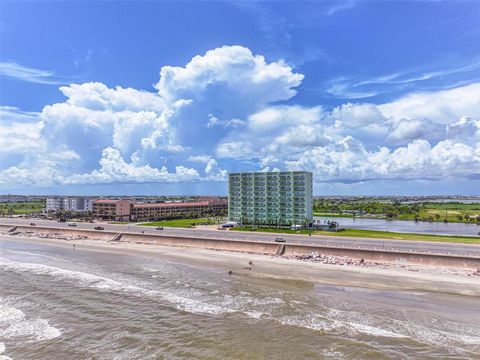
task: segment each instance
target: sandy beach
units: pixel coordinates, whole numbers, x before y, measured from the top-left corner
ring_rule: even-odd
[[[77,250],[89,250],[151,258],[160,258],[170,261],[205,268],[222,269],[226,272],[231,271],[233,276],[272,279],[272,281],[304,281],[325,284],[360,287],[374,289],[421,291],[474,296],[480,296],[480,277],[471,270],[390,264],[369,264],[365,266],[326,264],[315,262],[264,255],[203,249],[165,246],[153,244],[142,244],[122,242],[109,242],[102,240],[81,240],[73,241],[32,237],[5,236],[1,238],[15,241],[36,242],[68,248],[73,248],[74,243]],[[254,266],[249,265],[250,260]]]

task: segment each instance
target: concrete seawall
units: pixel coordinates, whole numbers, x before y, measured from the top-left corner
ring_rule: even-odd
[[[203,248],[208,249],[232,251],[236,251],[252,253],[274,255],[278,249],[278,244],[271,242],[244,241],[202,238],[179,237],[156,235],[146,235],[127,233],[123,233],[121,240],[122,241],[141,243],[146,243],[171,246],[177,246]]]
[[[22,225],[16,226],[15,225],[11,226],[9,225],[0,227],[0,232],[13,234],[27,234],[42,237],[49,237],[54,238],[57,236],[62,238],[66,238],[71,237],[88,239],[93,240],[111,240],[118,233],[106,231],[89,230],[64,228],[45,227],[37,226],[26,226]]]
[[[10,229],[15,226],[11,225],[5,225],[1,224],[0,227],[0,233],[5,233]]]
[[[363,259],[371,262],[405,264],[413,264],[427,266],[439,266],[457,268],[480,268],[480,257],[398,251],[327,246],[310,244],[288,243],[279,243],[264,241],[260,241],[183,237],[163,235],[137,234],[139,233],[102,231],[64,228],[4,225],[0,227],[0,232],[21,235],[78,240],[86,239],[91,240],[116,241],[184,247],[189,247],[229,251],[233,251],[271,255],[283,254],[285,256],[308,255],[316,254],[348,257],[357,260]]]

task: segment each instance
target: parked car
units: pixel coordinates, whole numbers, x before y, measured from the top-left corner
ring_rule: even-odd
[[[32,223],[34,222],[30,223],[30,226],[36,226],[36,223]]]
[[[163,227],[161,226],[157,227],[156,226],[156,230],[163,230]]]
[[[75,223],[69,223],[68,226],[71,227],[75,227],[78,225]]]
[[[273,240],[276,242],[280,242],[282,243],[287,241],[285,239],[281,237],[278,237]]]
[[[66,219],[65,218],[61,218],[57,221],[59,222],[63,222],[62,223],[66,222]]]
[[[98,226],[97,226],[93,229],[98,230],[104,230],[104,227]]]

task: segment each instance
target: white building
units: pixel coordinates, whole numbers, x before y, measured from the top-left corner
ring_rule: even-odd
[[[84,211],[93,211],[93,202],[95,199],[88,198],[84,198],[84,203],[83,207]]]
[[[304,171],[291,171],[287,172],[267,172],[245,173],[230,173],[228,180],[229,202],[228,206],[229,220],[244,224],[248,223],[293,225],[298,224],[303,224],[312,220],[313,211],[312,200],[312,173]]]
[[[63,209],[64,203],[63,198],[59,197],[54,197],[52,198],[47,198],[46,201],[45,211],[47,212],[52,211],[57,211]]]
[[[46,205],[45,210],[46,212],[63,210],[70,211],[92,211],[92,204],[94,199],[87,198],[83,197],[53,197],[46,199]]]

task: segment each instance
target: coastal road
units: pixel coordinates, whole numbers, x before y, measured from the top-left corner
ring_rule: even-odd
[[[172,228],[164,227],[164,230],[156,230],[155,227],[141,226],[132,224],[84,223],[78,222],[74,229],[87,229],[92,230],[97,226],[101,225],[106,231],[139,233],[187,237],[223,239],[234,240],[273,241],[277,237],[282,237],[286,239],[288,243],[311,244],[330,246],[340,246],[367,249],[376,249],[420,252],[440,254],[448,254],[480,256],[480,245],[470,244],[433,242],[367,238],[355,238],[335,236],[314,235],[310,236],[291,234],[278,234],[255,232],[245,232],[226,230],[220,230],[180,228]],[[68,223],[61,223],[49,220],[14,218],[0,218],[0,224],[25,225],[29,225],[32,221],[38,226],[45,226],[63,228],[68,228]]]

